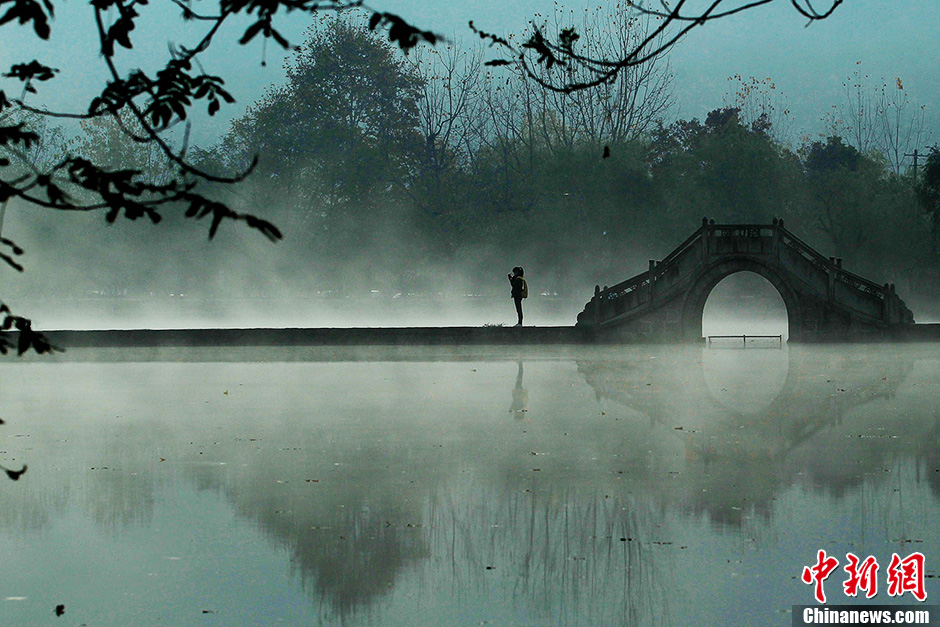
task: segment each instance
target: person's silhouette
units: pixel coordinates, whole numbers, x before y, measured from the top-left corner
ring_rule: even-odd
[[[522,300],[527,297],[528,290],[526,281],[524,277],[524,269],[518,266],[513,268],[512,273],[508,274],[507,276],[511,285],[511,296],[513,299],[518,318],[517,326],[522,326],[523,320]]]

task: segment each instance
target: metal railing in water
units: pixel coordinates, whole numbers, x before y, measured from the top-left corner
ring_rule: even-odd
[[[710,347],[712,345],[713,339],[741,339],[743,348],[748,348],[748,340],[752,340],[752,347],[754,344],[754,340],[765,339],[776,340],[776,347],[782,348],[782,335],[710,335],[706,337],[707,343]]]

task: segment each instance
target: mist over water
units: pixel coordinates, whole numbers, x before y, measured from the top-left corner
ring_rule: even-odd
[[[470,293],[461,295],[362,293],[351,296],[315,296],[307,298],[232,298],[206,299],[175,295],[158,298],[116,298],[106,297],[87,299],[27,300],[35,324],[45,329],[228,328],[258,328],[434,327],[499,325],[510,326],[515,323],[515,313],[507,285],[505,298]],[[585,301],[553,295],[533,295],[524,302],[525,323],[540,326],[572,326]]]
[[[337,250],[329,262],[309,259],[309,240],[289,231],[285,241],[275,244],[236,225],[222,230],[212,242],[208,241],[202,224],[167,217],[167,228],[178,229],[170,239],[160,226],[139,223],[108,226],[85,216],[64,216],[61,222],[38,218],[14,203],[8,212],[4,231],[23,245],[30,255],[25,272],[5,286],[4,300],[17,311],[27,312],[38,329],[116,329],[120,328],[480,326],[516,323],[507,274],[515,265],[526,265],[531,294],[524,304],[527,325],[574,325],[577,314],[591,297],[595,281],[611,280],[587,264],[572,267],[562,276],[556,268],[530,265],[531,258],[508,251],[465,251],[466,258],[449,263],[429,263],[413,258],[399,268],[389,250],[408,249],[407,237],[386,233],[383,248],[351,256]],[[51,247],[42,239],[51,231],[78,230],[83,236]],[[624,261],[619,281],[639,271],[635,264]]]
[[[4,580],[0,616],[5,624],[34,624],[62,602],[72,620],[94,624],[269,624],[380,625],[783,624],[791,605],[812,602],[812,591],[798,576],[821,548],[841,559],[847,551],[875,556],[884,567],[892,553],[927,552],[940,544],[934,521],[940,512],[937,379],[940,365],[932,346],[899,346],[798,347],[757,350],[691,346],[419,349],[230,349],[224,354],[185,349],[124,352],[120,364],[97,352],[75,350],[50,360],[0,364],[4,418],[0,441],[4,465],[30,464],[20,483],[6,483],[0,522],[0,546],[12,577]],[[835,576],[826,593],[845,603]],[[926,579],[929,596],[940,594],[935,578]],[[883,595],[876,602],[913,602]]]
[[[148,287],[109,280],[96,283],[78,277],[84,272],[77,267],[58,274],[59,288],[47,283],[53,270],[41,256],[9,303],[29,313],[38,329],[77,329],[259,327],[370,327],[510,325],[516,321],[505,273],[511,261],[478,274],[456,272],[443,267],[429,274],[437,279],[408,291],[369,281],[351,271],[337,289],[325,289],[298,267],[280,277],[235,261],[228,274],[197,280],[164,268],[167,274]],[[756,274],[743,272],[725,278],[711,292],[703,314],[703,335],[787,335],[787,312],[782,300],[771,284]],[[601,276],[596,268],[575,269],[564,281],[551,272],[546,276],[538,266],[529,268],[530,297],[523,302],[527,324],[539,326],[570,326],[591,297],[595,281],[611,284],[639,273],[639,265],[626,259],[611,276]],[[267,252],[278,253],[277,245]],[[188,234],[198,241],[198,233]]]

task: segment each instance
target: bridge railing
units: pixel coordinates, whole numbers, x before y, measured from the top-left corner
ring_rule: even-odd
[[[860,291],[864,292],[881,300],[885,300],[889,290],[882,286],[840,267],[833,267],[831,260],[820,254],[799,238],[785,228],[781,228],[781,242],[786,246],[797,252],[812,263],[827,273],[833,272],[835,280],[848,285]]]
[[[649,271],[646,271],[615,285],[608,287],[600,291],[600,298],[608,300],[612,300],[629,293],[643,286],[648,285],[650,280]],[[702,234],[703,228],[699,228],[663,260],[657,264],[656,269],[655,277],[662,274],[679,256],[692,246],[695,242]]]
[[[877,298],[883,300],[887,297],[888,289],[871,281],[845,270],[837,269],[835,279],[860,291],[865,292]]]
[[[661,268],[667,269],[680,255],[693,246],[696,241],[702,236],[705,227],[703,226],[698,229],[689,237],[661,261],[657,266],[657,268],[663,267]]]
[[[621,297],[649,283],[649,272],[647,271],[633,277],[613,286],[607,287],[599,292],[602,299],[611,300]]]
[[[773,237],[773,232],[777,227],[771,224],[765,225],[730,224],[715,224],[710,226],[710,235],[714,237],[746,237],[750,238],[765,237]]]
[[[659,279],[688,251],[694,246],[697,240],[701,238],[705,227],[701,227],[688,238],[652,269],[634,276],[624,281],[596,292],[595,296],[588,305],[585,312],[590,318],[590,323],[601,323],[639,305],[649,301],[649,291],[641,289],[649,286],[651,282]]]
[[[645,302],[642,296],[647,291],[640,289],[650,284],[649,272],[647,271],[619,284],[599,291],[589,304],[587,309],[591,318],[590,323],[599,323],[616,316]]]
[[[780,240],[783,245],[793,250],[809,261],[826,272],[831,266],[830,262],[827,258],[816,251],[806,243],[785,228],[781,228],[780,231],[781,236]]]

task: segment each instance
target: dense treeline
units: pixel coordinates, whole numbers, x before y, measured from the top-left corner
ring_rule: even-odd
[[[248,182],[218,190],[233,207],[261,214],[285,232],[285,242],[274,245],[234,228],[209,245],[178,221],[179,235],[151,244],[144,226],[122,225],[105,251],[91,243],[80,253],[117,290],[266,294],[280,288],[298,293],[376,289],[383,292],[468,291],[489,284],[500,290],[506,269],[521,264],[537,275],[540,290],[583,293],[595,283],[609,283],[644,269],[648,258],[662,258],[707,216],[719,222],[768,223],[777,216],[824,253],[843,257],[847,266],[876,279],[911,285],[936,280],[939,268],[935,236],[940,209],[928,166],[917,182],[895,157],[907,148],[896,141],[891,153],[835,125],[831,135],[792,146],[778,135],[781,119],[752,92],[697,119],[666,122],[672,102],[672,76],[665,56],[624,73],[615,83],[569,94],[544,89],[505,69],[485,66],[482,52],[443,46],[406,57],[356,21],[332,18],[314,26],[288,66],[286,80],[249,108],[215,147],[188,149],[199,166],[218,173],[238,171],[262,157]],[[87,124],[77,142],[117,164],[132,164],[158,181],[163,162],[102,121]],[[579,26],[586,45],[601,53],[627,48],[646,32],[643,22],[618,23],[595,12]],[[70,225],[70,246],[97,241],[98,225],[78,217]],[[176,247],[169,266],[154,267],[146,252],[151,246]],[[46,235],[57,227],[39,222],[30,228]]]

